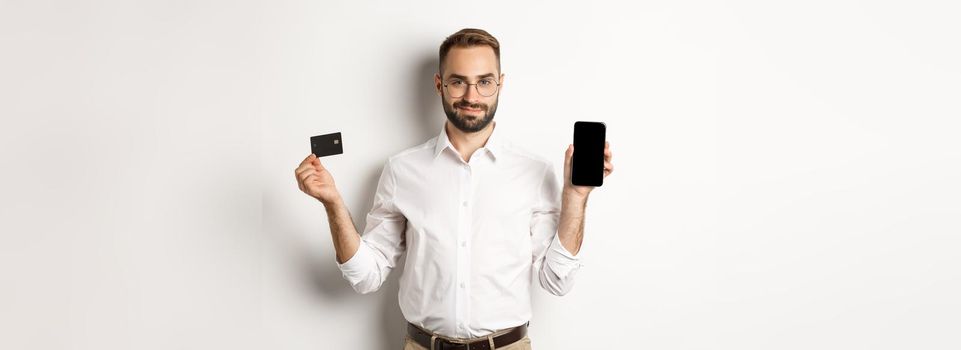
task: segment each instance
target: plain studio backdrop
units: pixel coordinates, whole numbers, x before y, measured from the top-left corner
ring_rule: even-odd
[[[961,125],[961,12],[955,1],[811,1],[775,4],[770,1],[534,2],[88,1],[28,1],[0,0],[0,198],[0,349],[401,349],[405,325],[397,304],[399,265],[378,292],[355,294],[337,270],[323,206],[298,190],[292,171],[309,152],[308,136],[342,131],[346,154],[325,158],[360,230],[371,204],[376,182],[387,157],[436,135],[445,119],[432,83],[440,41],[465,26],[487,29],[501,41],[505,81],[496,118],[500,133],[560,166],[576,120],[606,121],[616,170],[590,197],[582,256],[584,266],[571,293],[558,298],[537,287],[530,330],[534,349],[961,349]]]

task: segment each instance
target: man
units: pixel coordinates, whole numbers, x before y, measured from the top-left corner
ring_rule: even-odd
[[[559,188],[552,163],[522,149],[499,137],[493,120],[505,76],[501,73],[499,42],[484,30],[466,28],[446,38],[440,47],[439,71],[433,79],[448,119],[438,136],[389,158],[383,169],[363,237],[358,234],[331,174],[312,153],[294,170],[300,189],[321,202],[326,209],[339,268],[356,292],[365,294],[378,290],[406,249],[405,272],[400,277],[399,304],[408,324],[404,350],[444,349],[531,349],[527,328],[531,315],[531,289],[535,277],[549,293],[560,296],[571,290],[576,272],[581,266],[578,255],[583,237],[585,209],[592,187],[572,186],[570,176],[572,145],[566,150],[564,184]],[[605,145],[604,177],[613,172],[610,147]]]

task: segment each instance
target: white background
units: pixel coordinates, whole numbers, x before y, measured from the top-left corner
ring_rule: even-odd
[[[397,269],[378,293],[356,295],[336,268],[323,206],[298,191],[292,171],[308,151],[308,136],[337,131],[344,134],[346,154],[325,159],[359,226],[369,206],[385,158],[438,134],[444,117],[431,85],[440,41],[463,26],[485,28],[500,39],[505,82],[496,119],[506,136],[561,165],[574,120],[606,121],[617,171],[590,198],[581,272],[573,291],[561,298],[536,289],[531,336],[535,349],[944,349],[961,347],[961,145],[961,58],[959,6],[951,1],[807,1],[791,4],[762,1],[603,3],[512,2],[108,1],[0,1],[0,349],[400,349],[404,322],[397,305]]]

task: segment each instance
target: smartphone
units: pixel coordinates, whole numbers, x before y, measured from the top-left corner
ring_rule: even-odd
[[[584,186],[593,186],[597,187],[602,186],[604,175],[604,156],[606,125],[602,122],[577,121],[574,126],[574,150],[572,158],[571,180],[573,185]]]
[[[318,157],[333,155],[343,153],[343,146],[341,132],[310,137],[311,148],[311,152]]]

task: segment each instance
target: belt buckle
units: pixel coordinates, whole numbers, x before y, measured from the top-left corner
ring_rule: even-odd
[[[470,350],[470,343],[456,343],[450,342],[446,340],[441,340],[439,343],[440,347],[435,348],[438,350]]]

